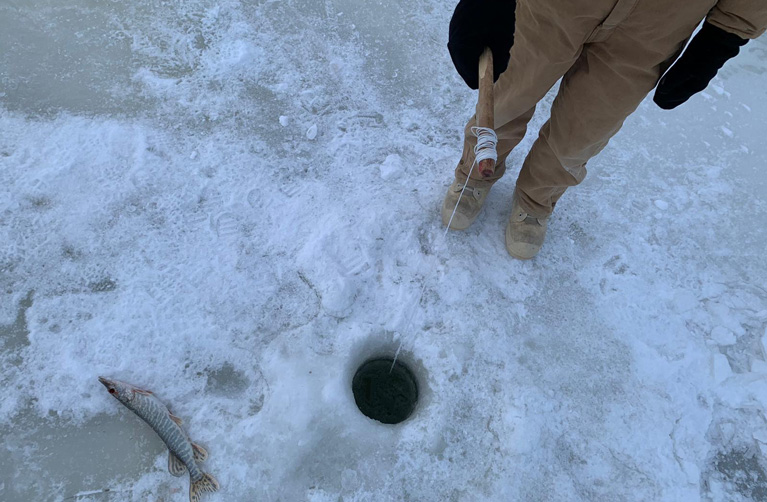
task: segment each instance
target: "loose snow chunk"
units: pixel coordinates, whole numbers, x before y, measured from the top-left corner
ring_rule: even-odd
[[[720,384],[732,375],[732,370],[730,366],[729,362],[727,358],[724,354],[714,354],[712,361],[712,373],[716,383]]]
[[[403,163],[401,157],[396,154],[388,155],[380,167],[380,176],[385,180],[390,180],[399,176],[403,170]]]
[[[310,126],[306,132],[306,136],[308,140],[313,140],[317,137],[318,129],[318,125],[314,124]]]
[[[285,127],[289,125],[289,119],[287,116],[281,115],[279,118],[279,122],[282,127]]]
[[[733,345],[737,342],[737,338],[735,334],[730,330],[722,326],[716,326],[711,332],[711,337],[715,343],[721,346],[728,346]]]
[[[655,199],[654,204],[658,209],[663,210],[667,210],[669,206],[669,205],[666,201],[660,200],[656,200]]]
[[[733,137],[734,134],[733,131],[728,128],[724,126],[720,126],[722,127],[720,128],[725,135],[729,137]]]
[[[762,444],[767,445],[767,428],[763,428],[758,430],[753,433],[752,437],[757,441]]]

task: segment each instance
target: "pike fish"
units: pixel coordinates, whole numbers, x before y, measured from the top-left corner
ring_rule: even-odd
[[[208,455],[205,449],[191,441],[185,431],[181,428],[182,420],[170,413],[168,409],[152,392],[138,388],[125,382],[99,377],[99,381],[106,387],[109,393],[148,424],[160,437],[169,449],[169,462],[168,467],[171,474],[177,477],[182,475],[187,471],[190,476],[190,502],[199,502],[202,492],[216,492],[219,488],[219,484],[213,476],[202,471],[196,463],[206,461]]]

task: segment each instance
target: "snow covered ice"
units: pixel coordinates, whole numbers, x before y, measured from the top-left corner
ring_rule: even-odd
[[[453,1],[282,0],[214,1],[0,0],[0,499],[4,501],[184,501],[188,485],[167,473],[165,448],[151,430],[107,395],[96,376],[110,376],[153,390],[211,454],[205,466],[222,485],[204,501],[650,501],[762,501],[767,499],[767,334],[767,146],[765,142],[767,38],[750,42],[703,93],[669,113],[645,101],[601,155],[589,163],[589,176],[559,202],[542,254],[529,264],[507,258],[502,238],[516,172],[547,114],[553,95],[546,96],[477,225],[443,239],[438,209],[460,153],[462,129],[477,100],[453,69],[445,45]],[[354,405],[350,379],[364,359],[400,346],[423,391],[416,413],[401,426],[384,426],[362,416]]]

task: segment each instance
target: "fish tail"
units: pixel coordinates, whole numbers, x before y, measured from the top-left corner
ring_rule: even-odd
[[[219,489],[219,485],[216,479],[211,474],[203,473],[200,479],[190,484],[190,502],[199,502],[201,493],[206,492],[215,492]]]

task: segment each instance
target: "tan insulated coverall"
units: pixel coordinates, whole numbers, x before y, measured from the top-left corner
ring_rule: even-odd
[[[498,166],[495,176],[483,180],[477,169],[472,172],[472,185],[485,186],[498,180],[505,172],[504,161],[512,149],[521,141],[538,102],[559,79],[564,77],[552,106],[550,119],[542,128],[522,167],[517,183],[522,209],[537,217],[546,217],[567,188],[581,182],[586,174],[585,162],[602,150],[675,59],[700,22],[705,18],[713,25],[744,38],[756,38],[764,32],[767,25],[767,0],[589,0],[517,0],[515,41],[511,50],[508,68],[495,84],[495,129],[498,136]],[[473,117],[466,126],[464,150],[455,174],[458,180],[464,181],[474,160],[473,149],[477,141],[469,129],[476,123]]]

